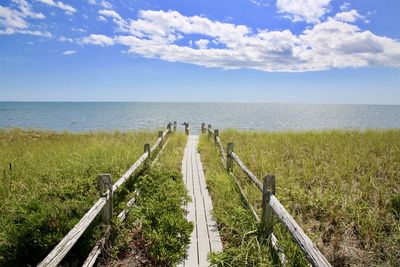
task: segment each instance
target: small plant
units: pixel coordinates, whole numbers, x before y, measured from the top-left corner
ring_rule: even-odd
[[[118,231],[125,234],[117,238],[117,242],[113,244],[112,255],[117,255],[120,260],[132,263],[136,259],[130,259],[129,256],[134,249],[136,255],[143,255],[141,261],[144,261],[146,266],[172,266],[183,258],[187,247],[190,241],[190,237],[193,227],[192,223],[187,221],[182,206],[189,200],[183,184],[181,174],[175,171],[165,171],[155,170],[139,178],[135,188],[140,192],[134,208],[130,211],[125,228]],[[108,265],[114,265],[110,263]]]

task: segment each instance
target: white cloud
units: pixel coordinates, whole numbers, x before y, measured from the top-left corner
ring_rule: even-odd
[[[96,0],[88,0],[87,2],[92,5],[98,5],[106,9],[110,9],[112,8],[112,4],[109,2],[104,0],[102,1],[97,2]]]
[[[101,1],[100,4],[103,8],[110,9],[112,8],[112,4],[106,1]]]
[[[340,10],[345,11],[349,9],[350,5],[350,3],[346,2],[345,2],[340,6]]]
[[[124,31],[128,28],[128,24],[125,21],[116,11],[112,10],[100,10],[98,13],[100,14],[99,19],[101,20],[106,18],[104,17],[108,17],[112,18],[113,22],[123,31]],[[103,18],[100,18],[101,17]]]
[[[65,51],[61,54],[66,55],[72,55],[76,53],[76,51],[74,50],[69,50]]]
[[[199,49],[207,49],[208,43],[209,45],[209,40],[205,39],[201,39],[195,42],[195,43]]]
[[[114,44],[114,39],[107,36],[99,34],[92,34],[89,36],[81,39],[81,42],[84,44],[88,44],[104,46],[109,46]]]
[[[24,17],[29,17],[35,19],[43,19],[46,17],[41,13],[37,13],[33,12],[31,6],[27,1],[23,0],[13,0],[13,2],[17,4],[20,10]]]
[[[103,22],[107,22],[107,20],[103,15],[102,17],[101,15],[97,17],[98,20]]]
[[[250,2],[258,6],[262,7],[266,7],[270,5],[270,0],[250,0]]]
[[[76,12],[76,10],[75,8],[60,1],[50,0],[36,0],[42,3],[46,4],[50,6],[57,7],[65,11],[66,14],[71,15]]]
[[[7,28],[16,29],[21,29],[29,27],[27,23],[24,19],[24,18],[23,14],[18,11],[12,9],[7,7],[0,6],[0,23],[3,27]]]
[[[0,5],[0,35],[8,35],[18,33],[39,36],[48,37],[52,37],[51,33],[35,30],[29,30],[30,26],[26,19],[30,18],[33,19],[43,19],[46,17],[41,13],[37,13],[33,11],[31,5],[27,1],[23,0],[12,0],[16,5],[16,9],[9,7],[5,7]]]
[[[276,0],[276,6],[279,12],[283,14],[288,18],[295,22],[302,21],[309,23],[315,23],[319,22],[320,18],[325,15],[328,11],[329,3],[330,5],[331,0]]]
[[[354,22],[359,19],[363,19],[364,17],[359,14],[358,11],[357,11],[353,9],[353,10],[341,12],[336,14],[334,17],[337,20],[345,22]]]
[[[377,36],[368,31],[363,31],[355,25],[330,17],[325,21],[314,26],[297,35],[288,30],[278,31],[259,30],[255,32],[246,26],[209,20],[208,18],[197,16],[185,16],[176,11],[154,11],[148,10],[139,12],[137,20],[125,20],[116,12],[102,12],[105,16],[112,17],[117,27],[117,35],[111,36],[93,34],[81,40],[80,43],[107,46],[115,44],[127,46],[129,53],[149,58],[158,58],[165,61],[190,63],[208,67],[220,67],[226,69],[248,68],[266,71],[308,71],[325,70],[333,68],[376,66],[400,67],[400,42],[389,38]],[[176,42],[186,36],[192,39],[192,35],[206,36],[208,39],[193,40],[197,47]]]
[[[60,36],[59,39],[59,41],[64,42],[72,42],[70,43],[74,42],[74,39],[65,37],[66,36]]]
[[[81,33],[86,32],[86,30],[81,28],[76,28],[72,27],[71,30],[77,32],[83,32]]]
[[[8,29],[2,30],[0,30],[0,35],[9,35],[17,33],[30,35],[42,37],[51,38],[52,36],[53,35],[49,32],[45,31],[46,32],[35,30],[25,30],[6,28]]]

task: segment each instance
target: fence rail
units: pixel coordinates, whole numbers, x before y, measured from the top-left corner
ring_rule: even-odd
[[[38,267],[50,266],[52,267],[58,265],[72,248],[85,231],[102,210],[103,223],[109,224],[112,216],[112,197],[114,192],[125,183],[125,182],[146,160],[150,159],[150,154],[159,148],[162,148],[163,141],[169,132],[172,132],[171,128],[172,124],[168,122],[167,130],[159,132],[159,136],[154,145],[150,148],[149,144],[145,144],[143,154],[121,177],[113,186],[111,183],[111,175],[100,175],[99,179],[100,197],[97,201],[81,219],[46,257],[43,261],[38,264]],[[106,240],[105,236],[98,241],[83,266],[93,266]],[[122,221],[125,218],[128,209],[133,205],[135,200],[131,199],[127,204],[127,208],[124,210],[124,214],[120,213]],[[176,130],[176,122],[174,122],[174,130]]]
[[[277,252],[281,262],[284,266],[286,262],[285,256],[279,246],[277,238],[273,233],[273,217],[276,216],[281,224],[286,228],[294,240],[299,246],[304,253],[307,259],[312,266],[331,266],[327,260],[298,224],[275,196],[275,176],[271,175],[265,175],[263,183],[249,170],[234,151],[234,143],[227,143],[227,152],[225,153],[222,142],[219,136],[219,130],[215,129],[213,133],[210,123],[206,129],[204,122],[202,125],[202,134],[208,133],[210,138],[218,148],[223,162],[229,174],[234,180],[238,188],[241,195],[256,219],[260,224],[260,240],[268,240]],[[261,218],[257,215],[254,209],[247,199],[237,179],[232,170],[233,166],[234,161],[246,175],[262,193],[262,211]]]

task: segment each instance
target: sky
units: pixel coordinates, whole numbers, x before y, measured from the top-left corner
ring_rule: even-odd
[[[0,101],[178,101],[211,102],[324,103],[351,104],[400,104],[400,0],[356,0],[352,1],[316,0],[127,0],[110,1],[99,0],[0,0]]]

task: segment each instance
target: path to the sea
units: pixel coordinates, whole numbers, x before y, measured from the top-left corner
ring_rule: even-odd
[[[197,151],[199,136],[195,135],[189,135],[187,144],[184,153],[184,157],[182,163],[182,172],[184,181],[192,201],[186,205],[187,213],[187,219],[195,224],[191,237],[191,241],[188,249],[186,253],[186,259],[178,266],[184,266],[189,267],[194,266],[198,266],[202,267],[209,266],[209,262],[207,260],[207,255],[210,251],[217,252],[222,251],[222,244],[216,223],[211,214],[212,208],[212,203],[206,185],[205,177],[202,164],[200,159],[200,155]]]

